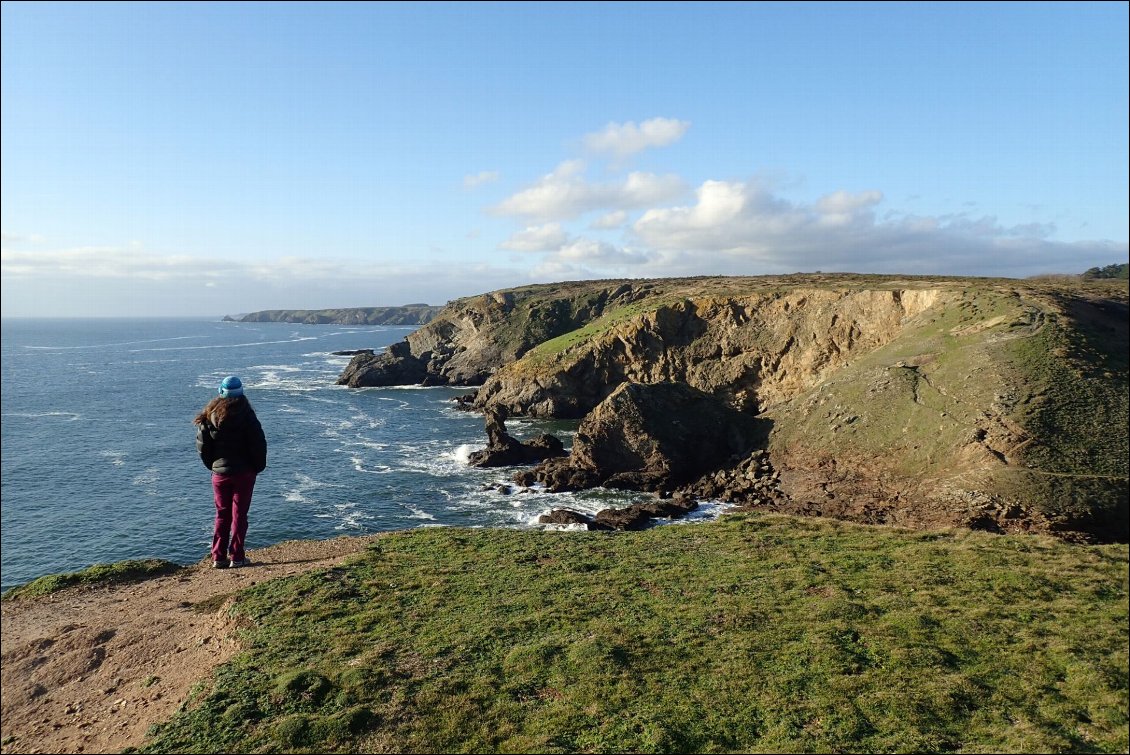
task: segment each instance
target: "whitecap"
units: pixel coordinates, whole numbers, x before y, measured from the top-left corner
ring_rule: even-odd
[[[182,340],[207,338],[209,336],[199,335],[193,335],[191,336],[182,336],[139,340],[101,344],[88,344],[69,346],[24,345],[23,348],[31,350],[79,350],[102,349],[121,346],[125,346],[149,343],[153,343]]]
[[[128,455],[125,451],[111,450],[105,450],[100,452],[100,456],[108,459],[113,466],[124,466],[125,463],[124,458]]]
[[[147,486],[156,484],[160,479],[160,470],[155,467],[151,467],[144,470],[133,478],[132,484],[136,486]]]
[[[46,417],[57,418],[67,422],[75,421],[81,418],[80,414],[72,412],[58,411],[53,411],[49,412],[4,412],[1,416],[8,417],[16,417],[33,419]]]
[[[377,451],[383,451],[388,448],[388,444],[369,440],[358,435],[356,440],[342,442],[342,446],[345,447],[357,446]]]
[[[414,508],[410,506],[404,506],[410,513],[408,518],[413,519],[419,519],[432,521],[436,521],[436,517],[432,514],[419,509]]]
[[[394,473],[394,469],[385,465],[379,465],[375,468],[370,469],[364,466],[364,460],[360,457],[354,455],[351,459],[355,471],[368,474],[385,474]]]
[[[201,346],[159,347],[127,350],[131,353],[136,353],[146,351],[168,351],[191,350],[223,349],[244,348],[255,346],[272,345],[294,343],[310,340],[316,340],[315,336],[307,336],[282,340],[260,341],[232,344],[213,344]]]
[[[340,520],[335,529],[339,530],[344,529],[353,529],[360,528],[362,520],[369,520],[375,518],[366,512],[357,508],[356,502],[348,502],[341,504],[334,504],[335,516]]]

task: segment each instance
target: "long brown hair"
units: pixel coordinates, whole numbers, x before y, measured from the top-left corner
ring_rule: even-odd
[[[217,427],[223,424],[234,408],[241,402],[248,402],[245,396],[229,397],[215,396],[194,419],[194,424]]]

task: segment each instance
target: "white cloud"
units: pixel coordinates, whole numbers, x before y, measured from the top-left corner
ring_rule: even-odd
[[[781,237],[805,223],[804,214],[758,187],[736,182],[705,181],[696,192],[698,200],[696,205],[648,210],[633,224],[633,230],[651,247],[662,250],[693,249],[728,250]]]
[[[39,234],[16,234],[5,232],[0,232],[0,237],[3,243],[12,243],[16,244],[25,243],[39,244],[44,242],[45,238]]]
[[[568,220],[592,211],[602,210],[606,212],[621,209],[636,209],[671,200],[682,194],[684,190],[683,180],[674,175],[661,176],[650,173],[634,172],[618,182],[591,183],[582,176],[586,164],[579,160],[570,160],[562,163],[552,172],[544,176],[532,185],[505,199],[492,210],[499,215],[523,217],[545,221]]]
[[[559,249],[556,255],[559,259],[577,263],[583,263],[607,267],[620,267],[626,265],[637,265],[644,264],[651,260],[651,256],[645,253],[625,250],[606,242],[583,238],[579,238]]]
[[[628,216],[627,212],[623,210],[618,210],[605,214],[590,224],[590,228],[600,230],[614,229],[622,226],[626,223]]]
[[[658,117],[641,122],[638,126],[635,122],[617,123],[609,123],[603,130],[585,135],[583,141],[587,150],[594,153],[611,155],[617,159],[623,159],[651,147],[663,147],[678,141],[686,132],[690,125],[687,121]]]
[[[790,202],[774,195],[761,186],[736,182],[706,181],[696,190],[697,202],[692,205],[649,209],[633,224],[632,231],[645,246],[660,253],[654,265],[665,274],[759,274],[821,269],[838,271],[1023,276],[1052,271],[1081,272],[1098,259],[1125,260],[1128,245],[1105,242],[1066,243],[1047,241],[1055,226],[1037,223],[1004,228],[994,217],[976,217],[963,214],[935,217],[889,214],[878,221],[874,210],[884,196],[875,190],[852,193],[837,190],[808,205]]]
[[[474,189],[480,186],[497,181],[500,177],[499,171],[483,171],[476,174],[470,174],[465,176],[463,180],[463,185],[465,189]]]
[[[222,277],[236,267],[235,263],[222,260],[203,260],[198,257],[186,255],[155,255],[130,247],[81,247],[70,249],[27,252],[4,248],[0,253],[0,272],[7,277],[65,276],[73,275],[96,279],[111,278],[157,281],[187,276],[198,278]]]
[[[820,198],[816,204],[818,211],[824,214],[850,214],[875,205],[882,201],[883,197],[882,192],[875,190],[866,191],[853,194],[846,191],[840,190]]]
[[[568,239],[567,234],[559,223],[549,223],[544,225],[528,227],[522,231],[517,232],[501,244],[500,248],[510,250],[528,252],[550,251],[558,249],[564,245]]]

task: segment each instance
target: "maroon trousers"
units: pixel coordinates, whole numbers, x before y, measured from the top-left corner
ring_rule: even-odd
[[[253,472],[231,475],[213,474],[212,481],[216,511],[213,540],[211,554],[213,561],[226,561],[229,557],[233,560],[239,561],[245,558],[244,546],[248,523],[248,512],[257,475]]]

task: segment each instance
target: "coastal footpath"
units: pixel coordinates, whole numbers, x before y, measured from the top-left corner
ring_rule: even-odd
[[[503,290],[450,302],[433,320],[382,352],[356,354],[338,382],[353,387],[415,384],[475,387],[461,402],[465,408],[514,416],[586,419],[624,385],[683,384],[746,417],[756,418],[766,432],[757,444],[695,471],[711,479],[671,480],[656,473],[653,440],[638,444],[639,468],[602,472],[592,458],[545,462],[597,487],[611,478],[650,480],[635,487],[663,494],[698,491],[764,510],[922,528],[961,526],[993,532],[1037,532],[1089,543],[1127,541],[1128,310],[1126,281],[1065,276],[1031,280],[814,274],[785,276],[565,282]],[[750,454],[764,450],[776,476],[773,496],[743,487],[735,470],[750,466]],[[668,403],[662,411],[691,425],[695,416],[679,417]]]

